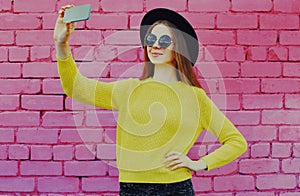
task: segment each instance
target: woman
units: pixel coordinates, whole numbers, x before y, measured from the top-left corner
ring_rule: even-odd
[[[68,44],[68,40],[75,28],[75,23],[62,23],[64,11],[73,6],[65,6],[60,11],[54,33],[59,72],[64,90],[66,94],[76,100],[102,108],[118,110],[117,137],[116,142],[117,164],[119,172],[120,190],[120,195],[195,195],[191,181],[192,176],[191,171],[208,170],[220,167],[234,160],[247,150],[247,144],[244,138],[232,123],[218,109],[208,97],[197,80],[192,68],[196,61],[198,53],[198,43],[196,34],[189,22],[176,12],[166,9],[155,9],[148,12],[144,17],[141,24],[140,35],[144,48],[145,60],[144,72],[140,79],[129,79],[113,82],[102,82],[86,78],[80,74],[72,57]],[[186,155],[204,129],[208,130],[218,138],[222,146],[213,152],[196,161],[192,160]]]

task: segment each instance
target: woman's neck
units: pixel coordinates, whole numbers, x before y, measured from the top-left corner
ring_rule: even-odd
[[[154,72],[153,79],[158,81],[165,82],[176,82],[178,81],[176,72],[177,72],[175,67],[173,65],[167,64],[156,64],[154,67]]]

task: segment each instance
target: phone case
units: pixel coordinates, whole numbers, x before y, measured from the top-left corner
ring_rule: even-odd
[[[90,18],[91,6],[90,4],[84,4],[86,5],[76,6],[75,7],[68,9],[66,9],[63,20],[65,23],[68,22],[76,22],[80,21],[87,20]]]

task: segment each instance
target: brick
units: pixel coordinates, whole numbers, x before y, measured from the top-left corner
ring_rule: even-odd
[[[27,175],[42,176],[46,175],[51,176],[62,175],[62,162],[56,162],[38,161],[24,161],[20,163],[20,174],[25,176]]]
[[[291,109],[299,109],[300,107],[300,98],[299,96],[295,94],[291,94],[289,95],[287,94],[285,98],[285,107]]]
[[[277,158],[283,158],[290,157],[292,153],[292,147],[290,143],[272,143],[272,157]]]
[[[47,29],[54,29],[58,15],[57,13],[44,13],[42,16],[42,29],[46,30]],[[77,23],[76,27],[78,28],[79,26]]]
[[[4,0],[0,0],[0,11],[6,11],[11,10],[11,8],[12,2],[10,1]]]
[[[259,190],[268,190],[285,189],[292,189],[296,188],[296,177],[293,175],[274,174],[272,175],[258,175],[257,178],[257,183],[256,185]]]
[[[101,32],[98,30],[77,30],[79,31],[74,31],[71,37],[70,36],[69,44],[72,45],[81,45],[79,46],[86,45],[97,45],[101,44],[102,39],[101,36]]]
[[[275,196],[275,194],[271,192],[260,192],[254,191],[256,192],[242,192],[236,193],[236,196],[254,196],[252,195],[259,196]]]
[[[14,42],[14,32],[12,31],[0,31],[0,42],[2,46],[5,45],[12,45]],[[0,3],[1,4],[1,0]],[[0,6],[1,8],[1,5]]]
[[[294,141],[296,142],[300,140],[300,127],[295,127],[297,126],[292,127],[288,126],[283,126],[279,128],[279,140],[282,141]]]
[[[90,46],[81,46],[77,47],[72,50],[73,52],[74,60],[77,61],[82,61],[89,62],[94,60],[94,52],[95,48]]]
[[[106,192],[104,191],[114,192],[119,191],[119,185],[118,178],[114,178],[102,177],[100,178],[90,177],[88,178],[83,178],[82,181],[82,190],[88,192],[93,192],[91,191],[98,192]]]
[[[208,13],[198,13],[182,12],[184,13],[179,13],[183,16],[190,22],[194,29],[212,28],[216,27],[215,26],[215,22],[216,14]]]
[[[9,159],[13,160],[17,159],[15,160],[22,160],[20,159],[24,160],[29,158],[29,148],[27,146],[21,145],[11,145],[8,147],[8,151]]]
[[[273,47],[269,48],[268,55],[268,60],[271,61],[287,61],[288,57],[288,49],[284,47],[278,46]]]
[[[204,59],[207,61],[214,61],[212,62],[219,61],[224,61],[225,59],[225,48],[221,46],[208,46],[204,48]],[[199,71],[202,72],[202,65],[204,64],[208,64],[205,62],[204,62],[197,63],[197,66],[201,66],[201,68],[199,68]],[[215,64],[211,63],[210,66],[212,66]]]
[[[182,11],[186,9],[186,1],[178,0],[163,0],[165,1],[157,0],[146,0],[145,3],[146,9],[147,11],[151,10],[155,8],[160,8],[165,7],[171,9],[175,11]],[[108,1],[110,0],[106,0]],[[142,2],[141,0],[140,2]]]
[[[237,43],[241,45],[248,45],[252,46],[255,45],[262,46],[266,45],[267,46],[272,45],[276,45],[277,37],[277,32],[275,31],[267,31],[249,30],[238,30],[237,33]]]
[[[210,97],[220,110],[226,110],[224,111],[233,110],[239,110],[240,108],[240,99],[238,95],[224,95],[212,94]]]
[[[79,62],[81,63],[77,63],[78,69],[79,69],[81,74],[87,77],[95,78],[98,80],[103,77],[104,78],[108,76],[109,71],[110,67],[109,66],[109,62]]]
[[[192,178],[193,187],[196,193],[197,192],[212,191],[212,179],[210,178],[199,178],[193,177],[195,178]]]
[[[95,57],[96,61],[105,62],[110,62],[116,59],[117,57],[117,49],[114,47],[110,46],[106,46],[100,45],[100,46],[95,48]]]
[[[86,125],[89,126],[97,126],[103,127],[110,126],[116,126],[117,118],[116,114],[110,111],[98,111],[94,112],[87,112],[86,117]]]
[[[213,30],[198,30],[196,32],[200,44],[208,44],[227,45],[231,45],[235,44],[235,37],[233,31],[229,31]]]
[[[9,143],[14,142],[14,129],[0,128],[0,143]]]
[[[54,146],[53,149],[53,159],[57,161],[64,160],[72,160],[74,156],[73,150],[73,146],[71,145],[67,145],[63,144],[65,145]]]
[[[20,128],[16,133],[16,140],[18,143],[35,144],[56,144],[58,140],[58,131],[60,130],[54,129],[44,129],[24,128]]]
[[[253,61],[258,60],[265,61],[267,58],[267,48],[265,47],[249,47],[247,53],[247,59],[250,60],[255,60]]]
[[[129,15],[129,29],[140,29],[140,25],[143,17],[145,15],[144,13],[140,14],[136,13],[133,13]]]
[[[217,14],[217,18],[216,22],[217,28],[226,29],[254,29],[258,27],[258,15],[254,14],[219,14],[218,16]]]
[[[21,64],[17,63],[1,63],[0,66],[0,78],[19,78],[21,75]]]
[[[224,12],[229,11],[230,6],[230,2],[226,0],[189,0],[188,3],[188,7],[189,11],[193,11],[208,12]]]
[[[293,146],[293,150],[292,148],[293,152],[293,157],[300,157],[300,143],[294,143]]]
[[[31,30],[25,31],[27,30],[21,31],[23,30],[20,30],[16,31],[16,44],[20,46],[25,46],[23,45],[30,46],[41,46],[50,45],[54,45],[53,36],[53,31],[51,30],[37,30],[29,31]]]
[[[19,100],[20,100],[18,95],[0,95],[0,101],[1,99],[0,106],[0,110],[6,111],[11,110],[16,110],[18,109],[20,105]]]
[[[32,48],[31,46],[30,53],[30,60],[33,61],[45,61],[50,60],[50,47],[48,46],[33,46]]]
[[[267,110],[262,112],[262,123],[265,124],[275,124],[282,125],[286,124],[288,125],[295,124],[299,124],[300,111],[294,110]]]
[[[279,43],[282,45],[299,45],[300,43],[300,32],[296,31],[281,31],[279,37]]]
[[[238,128],[242,133],[245,137],[247,141],[272,141],[276,139],[277,137],[277,130],[275,126],[264,126],[261,125],[257,126],[239,126]]]
[[[260,17],[260,29],[298,29],[299,27],[299,19],[298,15],[294,15],[288,14],[290,15],[284,14],[261,14]]]
[[[12,177],[0,177],[0,190],[3,192],[7,191],[8,192],[15,192],[13,193],[20,192],[30,192],[34,191],[35,187],[35,180],[34,178],[30,178]]]
[[[95,106],[85,104],[77,101],[69,97],[66,97],[65,102],[65,109],[68,110],[77,110],[75,111],[81,110],[85,111],[86,110],[95,110],[100,109]]]
[[[131,77],[136,78],[142,75],[143,69],[142,63],[138,62],[133,63],[115,62],[117,63],[111,63],[110,77],[115,78],[129,78]]]
[[[43,145],[44,146],[31,146],[31,160],[51,160],[52,158],[52,150],[51,146],[47,146]]]
[[[66,161],[64,169],[66,177],[67,176],[105,176],[107,171],[107,166],[104,162],[98,161],[86,161],[82,162],[76,161]]]
[[[230,111],[226,113],[226,114],[231,121],[236,125],[258,125],[260,120],[260,112],[256,111]]]
[[[126,47],[121,46],[123,47],[117,47],[117,57],[119,61],[126,62],[136,62],[138,60],[138,56],[140,48],[128,47],[124,46]]]
[[[214,170],[207,171],[201,170],[196,172],[196,176],[204,177],[221,176],[230,175],[238,173],[238,165],[236,161],[234,161],[230,163],[223,166],[219,168],[215,168]]]
[[[8,156],[8,150],[7,146],[3,145],[0,145],[0,160],[7,160]]]
[[[86,24],[89,29],[127,29],[128,25],[128,16],[125,14],[103,14],[99,15],[92,15],[92,17],[88,20]],[[128,5],[128,3],[122,3],[122,5]],[[115,7],[116,4],[109,3]]]
[[[13,48],[9,48],[9,61],[12,62],[25,62],[29,61],[29,48],[25,47],[11,47]]]
[[[290,46],[292,47],[288,47],[289,52],[288,56],[288,60],[291,61],[299,61],[300,59],[300,53],[299,46]],[[297,76],[297,73],[293,73],[296,74]]]
[[[2,61],[7,62],[8,60],[8,48],[0,47],[0,61]]]
[[[271,79],[271,78],[269,79],[262,79],[262,85],[261,83],[262,92],[269,93],[296,93],[300,91],[300,81],[299,79],[287,78],[277,78]]]
[[[45,127],[73,127],[82,126],[83,122],[83,113],[79,112],[47,112],[43,115],[42,120],[42,125]]]
[[[60,193],[74,192],[78,192],[79,190],[79,180],[78,178],[74,178],[68,177],[69,178],[63,177],[40,177],[42,178],[38,178],[37,185],[37,190],[40,192]]]
[[[261,158],[265,157],[266,158],[270,156],[270,144],[268,143],[259,143],[251,145],[251,157],[256,158]]]
[[[271,159],[248,159],[250,160],[245,159],[247,160],[242,160],[239,162],[240,170],[239,168],[240,173],[247,174],[256,174],[271,173],[275,173],[279,172],[279,160]]]
[[[39,112],[33,112],[22,111],[18,112],[4,112],[0,113],[0,126],[16,126],[14,127],[21,126],[38,126],[40,123],[40,116]]]
[[[272,0],[254,0],[250,1],[238,0],[232,0],[232,11],[238,11],[249,12],[266,11],[270,11],[272,8]]]
[[[42,84],[42,88],[43,94],[64,94],[63,88],[62,87],[60,79],[44,79]]]
[[[298,196],[299,193],[297,192],[287,192],[283,193],[280,193],[280,196]]]
[[[105,143],[114,144],[116,143],[116,129],[108,128],[109,129],[105,129],[104,134],[104,141]]]
[[[226,50],[226,60],[229,61],[245,61],[246,56],[246,52],[244,48],[242,47],[227,47]]]
[[[300,77],[300,64],[296,63],[284,63],[283,66],[283,76],[294,77]]]
[[[118,177],[119,175],[119,171],[118,169],[115,161],[108,161],[107,165],[108,163],[108,172],[109,176]]]
[[[75,148],[75,156],[76,160],[94,160],[96,156],[96,146],[94,145],[77,145]]]
[[[0,93],[7,94],[17,94],[22,93],[26,94],[26,93],[30,94],[34,94],[39,92],[40,90],[40,80],[30,79],[0,79]]]
[[[253,95],[242,95],[242,105],[244,109],[258,109],[262,108],[267,109],[272,109],[276,108],[278,109],[283,107],[283,95],[269,95],[265,94],[257,95],[251,94]]]
[[[233,176],[215,177],[213,183],[214,181],[214,190],[217,191],[231,191],[244,190],[242,191],[249,190],[253,190],[255,186],[254,183],[254,177],[250,176],[235,175]]]
[[[14,11],[17,12],[51,12],[55,11],[56,2],[54,1],[50,2],[46,0],[38,0],[40,1],[32,0],[27,0],[26,2],[22,1],[18,1],[14,2]],[[33,5],[35,6],[32,6]]]
[[[286,159],[282,160],[282,169],[284,173],[293,173],[298,174],[300,169],[300,160],[299,158],[297,159]]]
[[[200,83],[202,88],[208,93],[220,93],[218,92],[219,90],[219,85],[218,87],[219,83],[218,85],[219,81],[216,79],[208,79],[200,78],[199,81]]]
[[[287,4],[285,0],[274,0],[274,11],[290,13],[299,13],[300,11],[300,1],[298,0],[290,0]]]
[[[103,160],[115,160],[116,158],[116,145],[114,144],[98,144],[97,147],[97,158]]]
[[[63,108],[63,96],[45,95],[23,95],[21,98],[22,108],[32,110],[62,110]]]
[[[195,144],[189,151],[187,155],[190,159],[195,160],[199,160],[200,158],[201,157],[206,155],[207,153],[206,146],[202,145]]]
[[[59,138],[61,142],[66,143],[80,143],[91,144],[98,143],[102,141],[103,141],[103,129],[92,129],[83,128],[79,129],[62,129]]]
[[[8,14],[0,14],[0,20],[1,22],[0,29],[7,30],[13,30],[18,29],[16,30],[25,29],[38,29],[41,25],[40,19],[35,15],[25,14],[14,14],[16,15]]]
[[[18,170],[18,162],[16,161],[0,161],[0,176],[17,176]]]
[[[219,92],[224,93],[255,93],[259,92],[259,79],[246,79],[240,78],[242,79],[236,79],[226,78],[219,81],[218,82]]]
[[[215,63],[213,62],[210,62],[206,63],[201,63],[197,65],[196,65],[199,69],[200,74],[205,78],[220,78],[237,77],[239,74],[239,67],[238,63],[232,62],[219,62]]]
[[[129,0],[125,3],[121,0],[117,0],[113,3],[112,4],[110,0],[102,0],[100,4],[101,4],[101,7],[104,12],[136,12],[143,11],[143,1],[139,0]]]
[[[139,47],[141,43],[140,42],[139,32],[137,31],[129,31],[125,30],[127,31],[105,31],[104,34],[104,43],[107,45],[139,45]]]
[[[99,1],[82,0],[75,0],[77,1],[71,0],[61,0],[57,2],[57,8],[59,9],[63,6],[71,4],[74,4],[76,6],[84,4],[91,4],[92,6],[92,11],[99,11],[100,4]]]

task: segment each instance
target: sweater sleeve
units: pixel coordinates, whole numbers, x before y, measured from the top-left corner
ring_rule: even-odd
[[[232,123],[216,106],[201,88],[199,95],[200,111],[200,119],[202,127],[217,137],[222,146],[205,156],[200,158],[206,162],[208,171],[212,169],[220,167],[231,162],[237,158],[241,155],[246,151],[248,146],[246,140],[242,135]]]
[[[87,104],[96,106],[105,109],[118,109],[122,95],[122,93],[124,97],[124,90],[126,90],[126,81],[120,82],[122,81],[112,82],[101,82],[97,80],[88,78],[82,75],[77,68],[77,67],[72,55],[68,58],[63,60],[57,57],[58,65],[58,70],[63,88],[66,95],[80,102]]]

